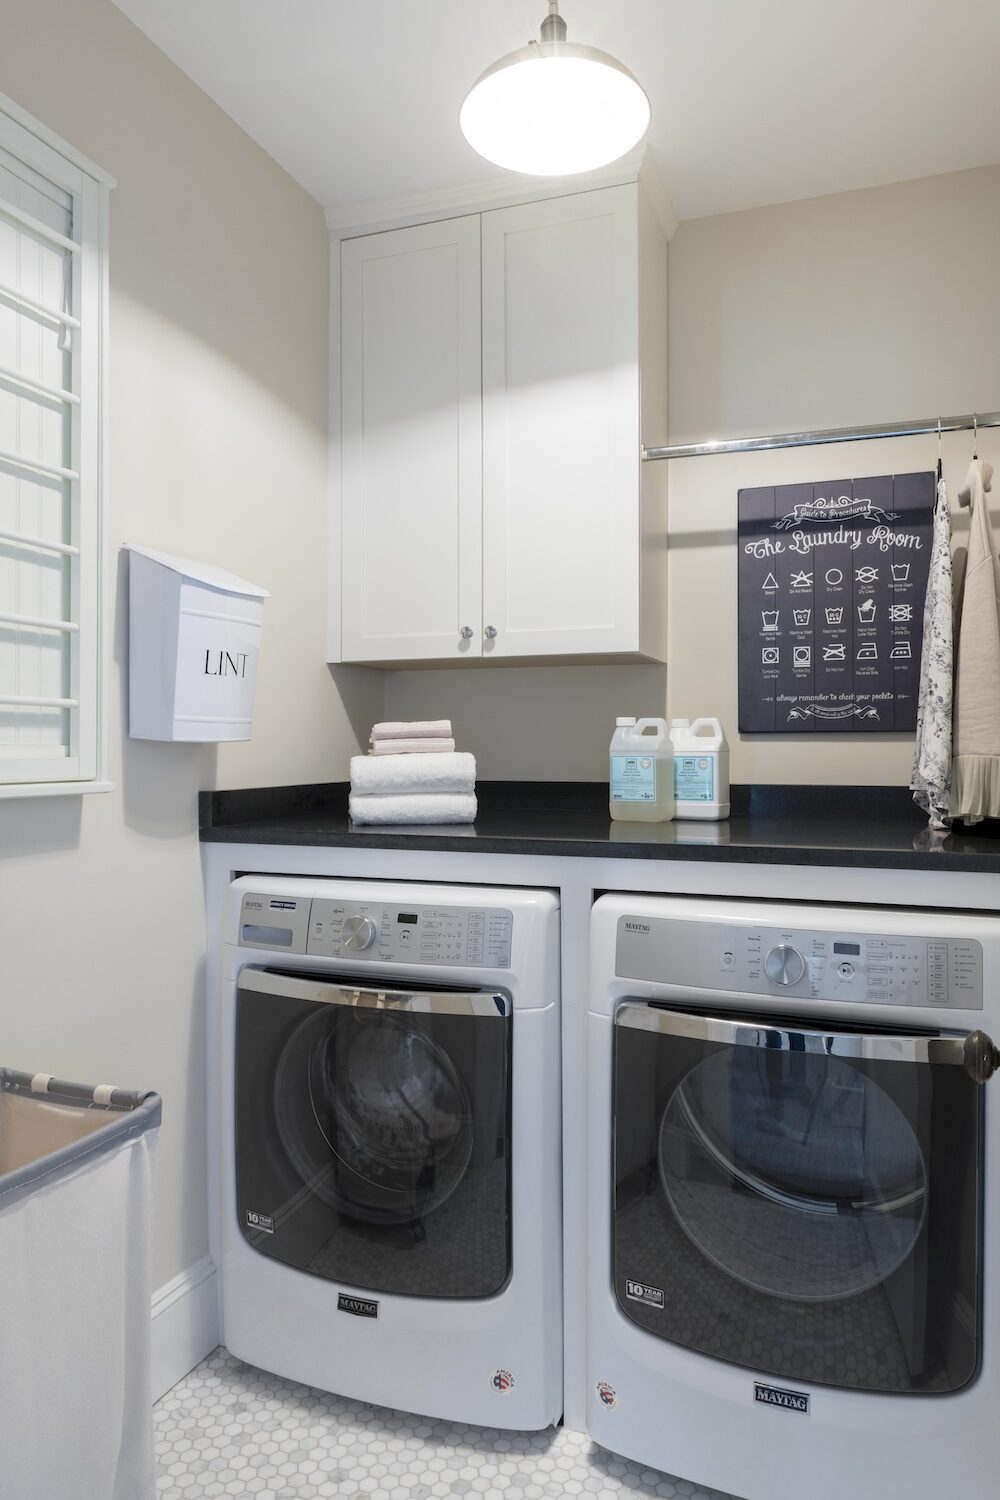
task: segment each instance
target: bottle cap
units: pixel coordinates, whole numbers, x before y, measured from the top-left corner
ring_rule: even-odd
[[[670,728],[686,728],[690,727],[691,721],[689,718],[672,718],[670,721]]]
[[[620,716],[616,718],[616,727],[633,727],[636,723],[636,717]]]

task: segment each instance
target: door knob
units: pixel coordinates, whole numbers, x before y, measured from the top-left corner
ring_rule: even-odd
[[[460,634],[461,640],[468,640],[472,638],[474,633],[472,627],[468,625],[461,626]]]
[[[498,633],[496,627],[489,625],[484,628],[484,635],[486,639],[491,640],[496,638]]]

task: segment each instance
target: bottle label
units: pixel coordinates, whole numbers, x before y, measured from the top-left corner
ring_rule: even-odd
[[[706,754],[697,756],[687,755],[674,755],[674,784],[676,801],[709,802],[715,800],[715,756]]]
[[[610,760],[611,765],[610,794],[612,801],[656,803],[656,757],[643,755],[611,755]]]

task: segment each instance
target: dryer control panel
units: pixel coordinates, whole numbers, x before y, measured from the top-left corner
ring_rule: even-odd
[[[343,901],[324,898],[282,897],[247,891],[242,896],[239,945],[259,949],[282,950],[311,956],[413,965],[458,966],[472,968],[506,969],[510,967],[513,919],[511,910],[487,907],[473,908],[412,903],[387,905],[381,902]]]
[[[618,919],[616,973],[621,976],[698,990],[906,1006],[979,1010],[983,1009],[983,955],[981,943],[974,939],[775,927],[707,921],[650,920],[626,915]]]

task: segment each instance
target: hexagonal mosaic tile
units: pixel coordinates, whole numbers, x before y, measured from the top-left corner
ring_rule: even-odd
[[[447,1500],[456,1496],[495,1496],[507,1500],[545,1500],[549,1496],[632,1497],[697,1500],[733,1499],[618,1458],[581,1435],[554,1428],[540,1432],[512,1433],[435,1421],[317,1391],[243,1365],[221,1347],[162,1399],[154,1410],[158,1469],[157,1500],[245,1500],[260,1496],[283,1500],[372,1500]]]

